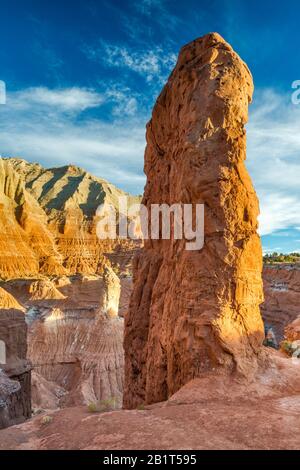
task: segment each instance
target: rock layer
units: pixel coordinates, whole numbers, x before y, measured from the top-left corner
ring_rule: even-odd
[[[12,293],[26,311],[25,317],[28,324],[28,355],[34,368],[33,381],[33,408],[54,408],[98,401],[115,397],[120,405],[122,400],[124,359],[122,343],[123,337],[123,319],[118,317],[118,306],[120,294],[120,281],[109,265],[103,267],[103,275],[76,276],[42,280],[14,280],[4,283],[8,292]]]
[[[267,265],[264,268],[263,273],[265,300],[261,307],[263,318],[266,324],[272,326],[278,342],[282,340],[284,336],[284,331],[286,326],[294,321],[299,316],[300,294],[300,268],[298,264],[289,265],[282,264],[273,266]]]
[[[129,310],[125,323],[125,383],[124,404],[125,408],[134,408],[142,402],[151,403],[165,400],[191,379],[214,369],[236,372],[248,377],[255,371],[264,335],[259,306],[263,299],[261,272],[262,268],[261,244],[257,232],[258,201],[244,163],[246,155],[246,140],[245,129],[253,88],[251,75],[247,67],[227,43],[217,34],[213,33],[191,42],[181,50],[177,64],[155,105],[151,120],[147,126],[147,146],[145,154],[145,171],[147,179],[143,200],[149,211],[151,204],[194,204],[201,203],[205,205],[205,244],[201,251],[186,251],[186,240],[174,240],[173,231],[170,240],[146,240],[144,249],[135,257],[134,276],[134,287]]]
[[[299,341],[300,339],[300,314],[292,323],[286,326],[284,333],[286,339],[290,342]]]
[[[48,276],[56,276],[82,274],[102,274],[103,256],[121,245],[123,241],[109,240],[99,240],[96,233],[98,219],[96,212],[99,205],[103,203],[110,204],[119,212],[118,197],[127,198],[128,205],[139,201],[139,197],[131,196],[102,179],[95,177],[82,169],[71,165],[57,168],[45,169],[40,164],[33,164],[20,159],[0,159],[0,278],[5,279],[31,277],[39,275]]]
[[[27,348],[27,329],[23,312],[18,310],[8,309],[8,310],[0,308],[0,337],[2,353],[0,360],[4,362],[0,364],[0,428],[6,427],[23,421],[31,416],[31,394],[30,381],[31,367],[29,362],[26,358]],[[2,356],[5,349],[4,358]]]

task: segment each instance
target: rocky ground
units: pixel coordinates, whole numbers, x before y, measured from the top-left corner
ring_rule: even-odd
[[[300,449],[300,367],[292,364],[291,360],[281,357],[280,353],[274,352],[272,360],[273,366],[259,375],[253,383],[243,384],[228,378],[213,375],[193,380],[165,402],[130,411],[123,410],[100,413],[90,413],[86,407],[73,407],[37,416],[25,423],[0,431],[0,449],[76,449],[228,449]]]

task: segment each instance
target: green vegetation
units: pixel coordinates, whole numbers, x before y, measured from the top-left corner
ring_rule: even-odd
[[[285,340],[283,341],[282,341],[280,345],[282,350],[285,351],[290,357],[293,353],[293,349],[292,344],[290,341],[286,340]]]
[[[279,263],[293,263],[300,262],[300,253],[294,252],[296,253],[292,253],[286,254],[274,252],[275,253],[270,254],[266,254],[263,258],[264,263],[270,264]]]
[[[48,416],[43,416],[41,419],[41,423],[42,425],[46,425],[50,424],[53,420],[53,417],[51,416],[46,415]]]
[[[98,408],[97,403],[92,402],[88,404],[88,408],[87,406],[89,412],[91,413],[95,413],[99,411]]]
[[[117,409],[118,405],[118,401],[116,397],[110,397],[112,398],[105,399],[95,403],[96,402],[90,402],[88,405],[88,411],[91,413],[95,413],[111,411]]]

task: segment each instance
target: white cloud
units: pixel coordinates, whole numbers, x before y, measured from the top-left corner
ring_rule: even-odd
[[[160,47],[156,46],[147,50],[137,51],[128,47],[111,44],[102,42],[98,48],[85,48],[85,51],[88,57],[94,60],[100,60],[108,66],[118,68],[123,68],[143,76],[148,83],[153,82],[159,86],[164,82],[174,66],[177,58],[175,53],[171,50],[167,51]]]
[[[53,107],[62,111],[83,111],[89,108],[97,107],[103,103],[104,99],[103,95],[88,89],[75,87],[71,88],[51,89],[44,87],[33,87],[17,92],[9,94],[9,100],[8,104],[21,109],[25,109],[37,105],[48,107],[49,109]]]
[[[173,31],[175,30],[184,24],[181,18],[173,14],[167,7],[167,2],[164,0],[137,0],[133,2],[136,11],[139,13],[146,16],[151,17],[151,23],[156,23],[165,31]]]
[[[116,88],[109,88],[100,95],[104,97],[101,103],[112,103],[112,111],[116,116],[115,122],[107,123],[98,118],[88,115],[78,119],[77,113],[87,106],[92,106],[96,103],[97,93],[90,95],[77,93],[77,105],[72,99],[68,100],[69,94],[68,90],[53,90],[40,93],[40,90],[31,89],[9,94],[7,105],[0,108],[0,153],[4,156],[18,156],[33,161],[38,161],[47,167],[57,166],[72,163],[85,168],[95,174],[108,180],[124,189],[137,193],[142,191],[144,183],[143,169],[143,156],[145,143],[144,134],[144,123],[134,117],[137,105],[133,97]],[[65,109],[70,109],[75,112],[65,113]],[[25,98],[25,102],[19,102],[20,97]],[[51,102],[44,98],[51,96]],[[63,97],[63,106],[59,99]],[[120,116],[125,118],[120,120]]]
[[[299,183],[300,173],[300,106],[292,105],[290,97],[268,89],[256,92],[253,106],[250,110],[250,117],[247,135],[247,166],[251,175],[260,200],[261,213],[260,220],[260,234],[270,234],[277,230],[283,229],[300,224],[300,187]]]
[[[113,83],[108,85],[105,93],[106,99],[112,102],[113,104],[112,114],[115,116],[121,117],[125,115],[128,116],[134,116],[138,111],[138,107],[140,107],[140,114],[141,114],[143,98],[139,95],[133,92],[127,87],[123,87],[119,85]]]
[[[162,4],[163,4],[161,0],[139,0],[137,3],[136,1],[134,5],[136,9],[136,10],[143,14],[148,15],[156,8],[161,10],[162,8],[163,10]]]
[[[101,83],[100,92],[89,90],[90,96],[84,88],[77,95],[77,106],[71,98],[68,102],[68,90],[50,90],[42,93],[34,89],[24,90],[8,95],[7,106],[0,106],[0,155],[18,156],[34,161],[39,161],[47,167],[69,163],[77,164],[127,190],[137,193],[142,192],[145,179],[143,172],[143,160],[145,141],[145,126],[147,118],[143,109],[143,97],[124,86],[108,83],[105,88]],[[261,206],[260,231],[263,235],[292,227],[300,229],[300,133],[300,107],[290,104],[289,98],[270,90],[257,92],[251,109],[247,135],[248,148],[247,153],[247,165],[259,197]],[[111,122],[105,122],[88,114],[77,120],[77,114],[86,106],[93,107],[99,97],[99,106],[110,104]],[[25,107],[20,105],[19,97],[28,97]],[[62,96],[64,105],[56,105]],[[52,100],[44,99],[50,95]],[[66,108],[73,111],[66,113]]]

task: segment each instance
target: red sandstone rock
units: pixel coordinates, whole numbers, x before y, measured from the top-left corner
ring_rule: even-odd
[[[248,104],[251,100],[253,88],[251,75],[247,67],[227,43],[217,34],[213,33],[191,42],[181,50],[177,64],[155,105],[152,118],[147,127],[147,146],[145,156],[145,171],[148,178],[142,202],[149,208],[152,203],[205,203],[205,245],[201,251],[185,251],[186,240],[148,240],[135,261],[133,292],[125,329],[125,383],[124,406],[132,409],[142,402],[151,403],[165,400],[191,379],[218,368],[249,377],[256,369],[264,334],[259,306],[263,299],[261,272],[262,268],[261,244],[257,232],[258,201],[244,163],[246,152],[245,124],[248,116]]]
[[[234,450],[269,449],[300,449],[300,422],[299,418],[300,400],[300,367],[294,365],[290,359],[282,358],[278,352],[273,352],[271,361],[275,366],[256,377],[254,382],[243,384],[231,377],[211,374],[196,379],[187,384],[166,402],[147,406],[143,409],[90,414],[85,407],[76,407],[48,413],[52,418],[48,425],[43,424],[43,416],[39,415],[24,424],[0,431],[0,449],[17,449],[21,450],[72,449],[109,450],[123,449],[168,449],[172,450],[199,449],[229,449]]]
[[[292,323],[286,326],[284,333],[285,333],[285,337],[289,342],[298,341],[300,340],[300,314]]]
[[[113,205],[118,213],[118,196],[126,196],[129,204],[139,201],[139,197],[129,195],[102,179],[93,176],[82,169],[71,165],[59,168],[45,169],[40,165],[13,158],[11,159],[0,159],[0,278],[5,279],[36,276],[40,274],[44,276],[57,276],[81,274],[102,274],[104,253],[114,252],[115,247],[131,245],[128,241],[99,240],[96,234],[97,217],[96,212],[98,205],[104,203]]]
[[[23,311],[25,311],[24,307],[20,305],[20,304],[11,294],[1,287],[0,288],[0,308],[3,309],[7,310],[12,309]]]

